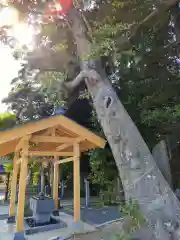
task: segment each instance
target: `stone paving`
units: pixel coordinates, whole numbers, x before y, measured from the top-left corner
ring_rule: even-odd
[[[2,204],[4,205],[0,205],[0,215],[3,215],[8,214],[9,209],[9,205],[8,205]]]
[[[27,236],[27,240],[52,240],[57,238],[58,237],[68,237],[72,235],[74,233],[79,233],[90,232],[95,231],[95,228],[92,226],[86,223],[82,222],[78,224],[78,226],[74,224],[74,221],[72,216],[62,212],[60,212],[60,216],[56,218],[59,218],[66,222],[67,226],[66,228],[62,228],[57,230],[53,230],[30,235]],[[6,222],[6,218],[2,220],[0,220],[0,240],[12,240],[13,238],[13,234],[15,230],[15,224],[7,224]],[[7,215],[8,211],[8,206],[0,206],[0,214]],[[25,230],[29,228],[26,223],[27,222],[24,222],[24,226]]]
[[[60,211],[60,216],[56,218],[58,218],[62,219],[67,225],[67,227],[65,228],[38,233],[30,235],[27,236],[27,240],[53,240],[58,238],[56,237],[70,237],[72,234],[77,233],[81,233],[92,232],[96,231],[96,226],[102,223],[120,218],[119,210],[118,206],[114,207],[106,208],[108,207],[102,208],[97,207],[93,208],[86,209],[82,207],[81,208],[81,215],[82,221],[78,225],[74,223],[73,218],[73,207],[69,205],[73,204],[72,203],[72,201],[67,201],[62,203],[65,206],[69,206],[69,208],[65,208]],[[9,206],[7,205],[0,205],[0,240],[12,240],[13,238],[13,234],[15,230],[15,224],[7,224],[6,221],[8,214]],[[24,222],[24,226],[25,230],[29,228],[29,227],[26,222]],[[66,210],[69,209],[68,211]]]
[[[120,208],[117,204],[116,206],[105,206],[103,207],[93,206],[86,208],[82,206],[81,207],[81,220],[89,224],[97,227],[98,226],[105,223],[106,222],[115,221],[113,220],[121,219],[120,212]],[[61,210],[73,216],[73,206],[66,206]]]
[[[57,238],[58,237],[66,237],[70,236],[74,233],[82,233],[95,231],[95,228],[92,226],[86,223],[82,222],[80,224],[76,229],[76,226],[74,224],[73,217],[65,213],[63,213],[61,212],[59,217],[68,224],[67,228],[62,228],[62,229],[50,231],[42,233],[34,234],[30,236],[28,236],[28,240],[46,240],[44,239],[52,240]]]

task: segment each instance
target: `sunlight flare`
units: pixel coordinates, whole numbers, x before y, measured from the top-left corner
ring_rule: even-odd
[[[0,12],[0,27],[5,26],[12,26],[18,24],[19,20],[19,14],[17,10],[11,7],[7,7],[3,8]]]
[[[29,49],[32,49],[34,44],[34,38],[36,34],[35,28],[31,25],[24,21],[25,22],[20,21],[19,18],[20,20],[19,14],[17,10],[11,7],[4,7],[0,12],[0,27],[3,26],[7,26],[9,27],[7,31],[8,36],[12,37],[18,42],[18,46],[21,47],[21,46],[25,46]]]
[[[26,23],[20,23],[15,25],[14,25],[11,30],[10,32],[11,36],[12,36],[18,41],[20,45],[24,45],[28,47],[32,47],[34,41],[34,37],[35,33],[33,26],[29,25]]]

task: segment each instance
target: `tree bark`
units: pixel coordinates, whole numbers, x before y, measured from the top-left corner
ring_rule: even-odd
[[[110,146],[118,168],[125,193],[126,199],[130,198],[138,200],[142,212],[147,222],[152,234],[152,239],[162,239],[166,240],[174,239],[178,239],[176,232],[180,222],[180,206],[179,202],[175,196],[159,170],[148,148],[135,125],[123,106],[105,74],[95,60],[83,60],[84,56],[88,56],[91,52],[91,43],[87,37],[85,27],[81,17],[81,13],[72,8],[69,14],[69,19],[71,23],[72,30],[77,47],[77,53],[81,60],[81,67],[82,71],[76,81],[77,84],[85,79],[88,90],[91,95],[97,115]]]
[[[155,160],[157,165],[164,177],[167,182],[172,189],[173,189],[173,185],[171,173],[171,170],[169,162],[169,157],[167,149],[167,146],[164,140],[162,140],[156,144],[152,150],[152,155],[154,159]]]
[[[52,71],[63,72],[68,68],[69,71],[70,69],[70,76],[74,76],[75,69],[78,67],[77,64],[77,59],[71,55],[69,53],[66,49],[64,49],[58,52],[57,50],[57,52],[49,48],[45,48],[41,47],[43,48],[39,48],[32,52],[27,55],[26,59],[28,62],[28,67],[31,69],[38,69],[42,71]]]

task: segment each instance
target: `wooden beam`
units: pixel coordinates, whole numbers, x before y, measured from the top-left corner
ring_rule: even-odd
[[[11,183],[11,193],[10,200],[9,215],[10,217],[15,216],[15,203],[16,199],[17,185],[17,179],[19,166],[16,164],[18,163],[16,163],[19,156],[19,152],[16,152],[14,157],[13,164],[13,171]]]
[[[24,145],[24,141],[27,140],[29,140],[31,137],[31,133],[30,135],[24,136],[21,138],[19,142],[16,146],[15,150],[16,152],[20,150],[21,150]]]
[[[81,137],[77,137],[74,143],[79,143],[86,140],[86,139],[87,138],[83,137],[79,136]]]
[[[52,134],[52,132],[54,128],[50,128],[46,130],[43,134],[45,136],[51,136]]]
[[[51,128],[51,134],[52,136],[56,136],[56,127],[52,127],[54,128]]]
[[[56,152],[50,151],[52,152],[48,151],[47,152],[45,151],[29,151],[28,155],[31,156],[73,156],[73,152]]]
[[[18,151],[22,149],[24,142],[22,137],[19,142],[16,146],[15,151]]]
[[[85,139],[81,137],[76,137],[78,138],[74,138],[74,142],[72,143],[67,144],[69,143],[65,144],[67,143],[65,143],[57,147],[56,150],[59,151],[64,150],[64,149],[69,147],[73,145],[75,143],[80,143],[80,142],[85,140]]]
[[[29,141],[26,140],[24,143],[22,155],[22,161],[20,173],[19,189],[18,200],[17,214],[16,227],[16,232],[22,232],[24,227],[24,211],[25,199],[26,185],[26,181],[28,169],[28,155]]]
[[[69,162],[72,162],[74,160],[73,157],[71,157],[69,158],[63,159],[55,162],[55,164],[61,164]]]
[[[63,144],[57,147],[56,150],[56,151],[60,151],[65,149],[71,146],[72,146],[71,142],[70,144]]]
[[[60,117],[59,124],[61,126],[66,129],[71,130],[71,132],[86,139],[93,144],[98,147],[103,148],[104,148],[106,141],[102,138],[94,134],[94,133],[83,127],[71,120],[66,117],[61,115]]]
[[[73,144],[75,142],[76,138],[63,137],[51,136],[34,136],[29,140],[32,142],[42,142],[57,143],[71,143]]]
[[[54,163],[54,159],[52,158],[45,158],[47,159],[41,158],[32,158],[34,159],[29,159],[29,162],[48,162],[53,161]]]
[[[74,166],[73,170],[74,176],[74,221],[76,222],[80,221],[80,150],[78,142],[77,144],[74,144]]]
[[[19,141],[19,139],[17,139],[15,140],[1,144],[0,145],[0,156],[5,156],[10,153],[13,152],[15,152],[15,149]]]
[[[68,131],[70,135],[80,136],[84,137],[87,141],[87,146],[89,141],[90,145],[90,148],[97,147],[101,147],[102,149],[105,145],[106,141],[85,128],[79,125],[66,117],[61,115],[62,116],[56,116],[45,119],[39,121],[26,124],[19,127],[17,127],[7,131],[0,132],[0,144],[6,144],[0,147],[0,153],[2,152],[3,155],[7,154],[14,151],[19,140],[21,138],[25,135],[27,135],[35,133],[40,132],[43,130],[47,130],[47,129],[59,126],[63,129]],[[59,142],[62,143],[70,143],[70,140],[67,140],[67,142]],[[4,151],[4,146],[5,148],[7,144],[7,147]]]
[[[22,158],[20,158],[16,161],[16,165],[20,164],[22,160]]]
[[[53,197],[55,204],[56,211],[58,208],[58,204],[59,206],[58,202],[59,188],[59,166],[58,164],[54,164],[54,174],[53,189]],[[59,157],[56,157],[56,161],[58,158]]]
[[[15,139],[23,137],[24,135],[28,135],[33,133],[36,132],[47,129],[53,127],[54,127],[57,125],[59,125],[59,116],[54,116],[56,117],[52,117],[35,122],[29,123],[26,124],[19,127],[14,128],[10,130],[6,131],[0,133],[0,144],[5,143],[5,142],[15,140]]]

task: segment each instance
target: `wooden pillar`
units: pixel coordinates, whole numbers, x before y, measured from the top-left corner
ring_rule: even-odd
[[[15,204],[16,200],[17,184],[17,180],[18,174],[19,164],[17,164],[17,161],[19,156],[19,152],[15,152],[15,154],[13,162],[13,172],[11,182],[11,188],[10,201],[9,216],[11,217],[15,216]]]
[[[23,232],[24,224],[24,213],[25,199],[26,185],[26,181],[28,169],[28,153],[29,141],[25,139],[22,151],[22,157],[20,173],[19,189],[18,200],[17,214],[16,227],[16,232]]]
[[[80,221],[80,151],[79,144],[74,144],[74,162],[73,160],[74,166],[73,170],[74,174],[73,174],[74,176],[74,221],[76,222]]]
[[[57,210],[59,206],[58,202],[59,188],[59,164],[55,163],[54,166],[54,173],[53,188],[53,198],[55,202],[55,204],[56,210]],[[57,161],[57,156],[56,159]]]

